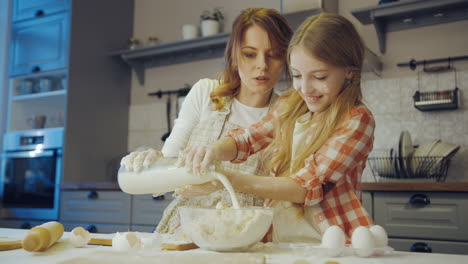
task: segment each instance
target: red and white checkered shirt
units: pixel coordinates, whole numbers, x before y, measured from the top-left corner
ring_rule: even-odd
[[[368,226],[374,223],[361,204],[361,194],[358,189],[362,173],[364,169],[368,155],[373,146],[375,122],[371,113],[366,107],[361,105],[353,108],[349,117],[332,135],[322,146],[319,150],[304,161],[304,167],[290,177],[308,190],[304,203],[304,207],[322,233],[330,226],[337,225],[341,227],[350,239],[353,230],[359,226]],[[273,134],[273,123],[276,117],[277,112],[272,112],[257,123],[248,128],[232,130],[229,134],[236,142],[238,153],[237,158],[231,162],[237,163],[245,161],[249,156],[265,148],[272,142]],[[323,187],[328,181],[336,185],[324,195]]]

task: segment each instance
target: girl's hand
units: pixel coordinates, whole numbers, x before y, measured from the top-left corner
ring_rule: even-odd
[[[213,164],[216,159],[215,154],[214,145],[208,145],[200,146],[192,145],[183,150],[179,156],[179,160],[178,161],[177,166],[181,166],[185,165],[187,171],[197,176],[206,173],[208,170],[209,166]]]
[[[152,149],[147,149],[149,150],[141,151],[136,151],[132,152],[123,158],[122,159],[120,164],[123,167],[128,171],[130,171],[134,170],[135,172],[139,172],[143,168],[148,168],[152,165],[153,165],[155,161],[164,156],[163,155],[160,151],[159,151]]]
[[[175,194],[180,195],[186,197],[192,197],[203,196],[208,195],[214,192],[223,188],[223,186],[221,182],[217,180],[213,180],[213,181],[201,184],[195,185],[187,185],[181,188],[179,188],[175,190]]]

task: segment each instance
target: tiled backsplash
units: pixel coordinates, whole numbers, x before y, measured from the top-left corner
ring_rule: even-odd
[[[457,72],[457,86],[460,90],[460,103],[461,107],[457,110],[451,111],[422,112],[414,108],[412,97],[417,90],[424,91],[449,90],[455,88],[455,80],[453,72],[434,74],[419,73],[419,86],[416,72],[415,76],[389,79],[380,79],[363,81],[362,85],[365,102],[372,111],[376,120],[375,142],[374,149],[390,148],[395,145],[402,130],[409,130],[414,144],[417,145],[431,139],[440,139],[445,142],[460,145],[461,149],[452,160],[449,170],[447,181],[463,180],[468,182],[468,167],[467,163],[468,157],[468,109],[465,105],[468,101],[468,71]],[[153,104],[135,104],[130,106],[129,140],[129,150],[131,151],[141,146],[152,147],[161,150],[163,143],[161,136],[167,132],[166,118],[165,114],[166,110],[165,100],[157,100]],[[367,181],[374,181],[370,171],[366,170],[363,179]],[[175,117],[174,97],[172,116]]]
[[[457,72],[457,84],[455,84],[455,75],[453,71],[442,73],[415,73],[415,76],[390,79],[382,79],[363,81],[362,85],[365,102],[374,114],[376,125],[374,149],[381,149],[390,148],[396,145],[401,131],[406,129],[410,132],[414,146],[432,139],[440,139],[445,142],[460,145],[460,150],[453,158],[448,172],[447,181],[468,181],[468,168],[466,164],[468,159],[468,108],[464,105],[468,103],[468,71]],[[446,90],[453,90],[456,86],[460,89],[459,100],[460,108],[456,110],[427,112],[422,112],[413,107],[413,96],[417,90],[424,92]],[[366,169],[363,180],[374,181],[370,171]]]

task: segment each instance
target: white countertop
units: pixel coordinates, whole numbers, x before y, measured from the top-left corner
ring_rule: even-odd
[[[346,256],[333,258],[316,256],[311,255],[304,252],[300,253],[294,252],[284,251],[276,253],[269,251],[257,250],[253,250],[246,253],[218,253],[199,249],[184,251],[178,251],[144,250],[129,252],[116,252],[112,247],[106,246],[94,246],[88,245],[83,248],[74,248],[68,241],[69,232],[65,232],[64,236],[54,245],[45,252],[35,253],[28,252],[22,249],[4,251],[0,251],[0,263],[4,264],[8,263],[23,264],[59,263],[72,260],[81,257],[80,261],[75,263],[85,264],[92,263],[106,264],[127,263],[160,263],[156,260],[162,256],[189,256],[194,258],[189,263],[195,263],[196,256],[204,255],[208,254],[219,257],[218,263],[223,263],[226,258],[234,258],[241,254],[265,255],[267,264],[288,264],[286,263],[296,264],[315,263],[322,264],[328,261],[335,261],[341,264],[364,264],[368,263],[377,264],[381,263],[394,264],[402,264],[406,263],[415,264],[438,264],[442,263],[451,264],[461,263],[465,264],[468,263],[468,255],[455,255],[447,254],[394,252],[389,255],[375,257],[363,258],[355,256]],[[0,228],[0,237],[5,238],[13,238],[22,239],[28,230]],[[109,234],[92,234],[93,237],[108,238],[113,236]],[[98,260],[90,256],[102,256],[108,255],[109,259],[102,258]],[[177,261],[170,261],[164,263],[185,263]],[[89,256],[91,257],[85,261],[82,259]]]

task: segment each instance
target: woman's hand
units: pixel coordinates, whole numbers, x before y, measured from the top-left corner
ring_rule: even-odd
[[[215,161],[229,161],[234,159],[237,155],[237,147],[235,142],[233,138],[229,137],[225,137],[211,144],[199,146],[195,145],[189,146],[181,152],[179,159],[178,166],[185,166],[187,170],[195,175],[203,174],[207,172],[209,167],[215,163]]]
[[[123,167],[128,171],[130,171],[134,170],[135,172],[139,172],[143,168],[148,168],[152,165],[153,165],[155,161],[164,156],[163,155],[160,151],[159,151],[152,149],[147,149],[149,150],[141,151],[136,151],[132,152],[123,158],[122,159],[120,164]]]
[[[198,176],[207,172],[209,167],[213,164],[216,159],[215,156],[215,145],[202,145],[204,146],[191,145],[182,151],[177,162],[177,166],[185,166],[189,172],[197,176]]]
[[[192,197],[203,196],[208,195],[214,192],[223,188],[223,187],[222,183],[218,180],[213,180],[213,181],[201,184],[195,185],[187,185],[181,188],[179,188],[175,190],[175,194],[180,195],[186,197]]]

